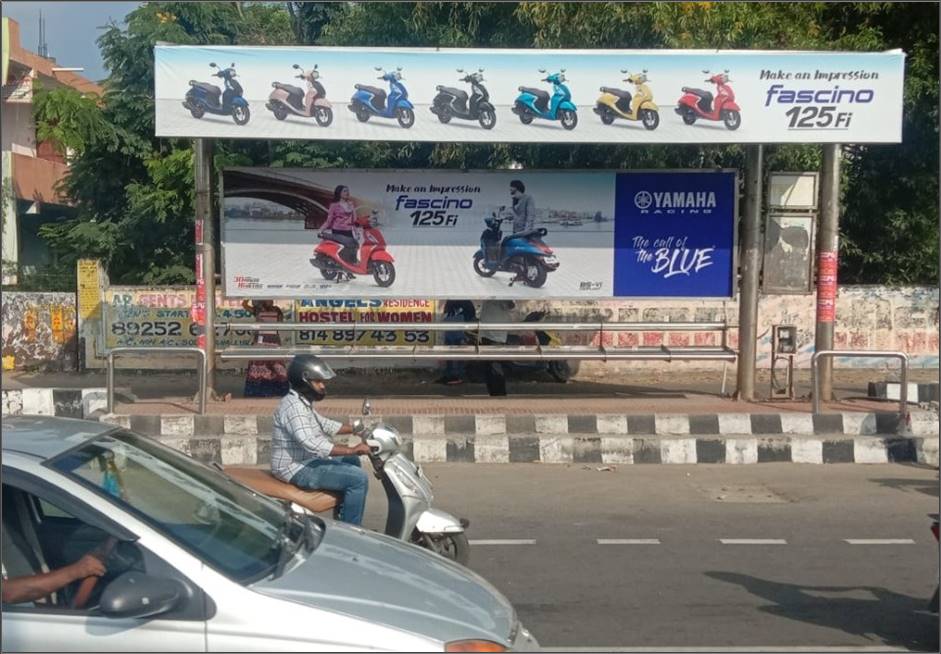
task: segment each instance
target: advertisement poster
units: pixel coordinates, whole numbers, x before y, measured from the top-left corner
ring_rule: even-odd
[[[495,171],[395,170],[330,170],[234,168],[224,170],[222,236],[224,289],[227,297],[334,298],[520,299],[638,297],[731,297],[736,188],[735,172]]]
[[[192,347],[197,345],[198,325],[192,318],[192,309],[195,304],[195,290],[191,288],[160,290],[137,290],[114,287],[106,291],[103,305],[104,311],[102,325],[105,348],[151,346]],[[217,295],[216,302],[216,323],[233,322],[255,323],[254,317],[242,307],[240,300],[225,299]],[[227,330],[217,329],[216,347],[249,347],[256,340],[257,332],[235,329]],[[287,322],[293,320],[293,302],[278,302]],[[289,346],[292,342],[291,332],[282,332],[282,343]]]
[[[882,52],[829,52],[664,50],[546,50],[257,46],[155,46],[156,136],[167,137],[463,142],[610,143],[900,143],[905,55],[901,50]]]
[[[435,302],[431,300],[412,299],[394,300],[316,300],[306,299],[296,301],[296,315],[298,323],[311,323],[311,330],[296,332],[295,342],[299,346],[342,346],[346,345],[369,346],[434,346],[434,335],[428,331],[395,331],[371,329],[369,323],[396,323],[435,322]],[[318,329],[318,323],[350,323],[349,329]]]

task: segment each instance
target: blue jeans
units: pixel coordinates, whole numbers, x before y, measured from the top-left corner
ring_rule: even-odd
[[[362,524],[368,485],[368,475],[362,467],[359,456],[344,456],[324,459],[316,459],[309,462],[291,478],[290,483],[305,490],[327,490],[341,492],[343,496],[337,519],[356,525]]]
[[[445,376],[450,379],[458,379],[463,378],[465,370],[465,363],[461,360],[447,360],[445,366]],[[464,332],[453,331],[455,332],[445,332],[445,345],[463,345],[465,342],[465,336]]]

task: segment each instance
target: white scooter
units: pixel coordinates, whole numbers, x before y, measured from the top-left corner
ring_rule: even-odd
[[[373,466],[376,478],[380,480],[386,493],[388,501],[388,512],[384,534],[422,546],[445,557],[466,565],[469,559],[469,542],[464,530],[470,523],[465,519],[458,519],[445,512],[431,507],[434,498],[431,483],[416,464],[401,451],[402,442],[397,431],[391,426],[380,424],[365,427],[362,420],[354,420],[354,429],[373,451],[369,458]],[[371,413],[370,401],[364,400],[362,411],[364,417]]]

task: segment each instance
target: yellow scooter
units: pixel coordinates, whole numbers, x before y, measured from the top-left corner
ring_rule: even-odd
[[[655,130],[659,124],[658,106],[653,102],[653,95],[647,84],[646,69],[639,73],[633,74],[622,80],[634,83],[635,89],[633,95],[630,91],[609,87],[600,87],[602,94],[597,100],[594,112],[599,115],[604,125],[610,125],[618,118],[635,121],[641,121],[647,130]],[[627,74],[627,70],[622,69],[620,73]]]

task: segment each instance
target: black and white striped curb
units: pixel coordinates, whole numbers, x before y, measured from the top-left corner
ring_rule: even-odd
[[[927,412],[912,413],[909,435],[899,436],[897,415],[876,413],[810,414],[613,415],[449,416],[389,416],[371,418],[396,427],[402,436],[406,453],[418,462],[510,463],[515,462],[624,464],[643,463],[719,463],[742,464],[769,462],[819,463],[861,463],[916,462],[932,465],[938,464],[938,415]],[[200,459],[220,461],[224,465],[265,463],[270,460],[271,416],[134,416],[110,414],[100,419],[154,437]]]
[[[105,412],[107,405],[107,392],[105,388],[88,388],[84,389],[64,388],[29,388],[25,389],[3,390],[0,394],[0,402],[2,402],[2,415],[41,415],[83,419],[91,417],[95,412]]]
[[[938,382],[921,383],[909,382],[907,386],[907,402],[911,404],[917,404],[929,402],[939,402],[941,395]],[[900,401],[901,382],[869,382],[868,387],[868,397],[876,399]]]

